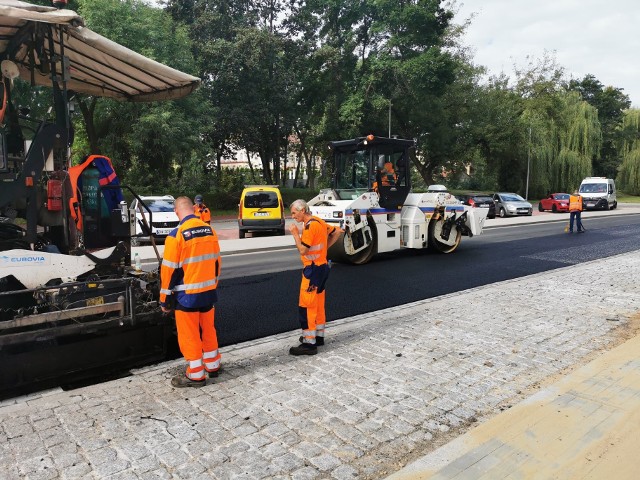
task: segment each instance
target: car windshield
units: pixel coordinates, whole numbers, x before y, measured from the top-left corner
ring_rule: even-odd
[[[174,201],[167,199],[143,199],[144,202],[152,212],[173,212],[174,208]]]
[[[556,200],[569,200],[569,194],[556,194],[555,197]]]
[[[272,191],[256,191],[252,192],[246,192],[244,199],[244,208],[277,208],[279,204],[278,197],[276,193]]]
[[[585,183],[587,184],[582,184],[580,187],[579,193],[603,193],[607,191],[607,185],[603,183]]]
[[[473,197],[472,197],[475,202],[491,202],[492,200],[493,199],[489,196],[475,196]]]
[[[501,196],[503,201],[513,201],[511,202],[520,201],[525,201],[520,195],[514,194],[502,194]]]

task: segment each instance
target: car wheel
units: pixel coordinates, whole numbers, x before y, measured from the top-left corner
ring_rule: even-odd
[[[543,205],[542,207],[542,203],[539,203],[538,206],[538,210],[539,212],[543,212],[544,210]]]
[[[499,214],[500,218],[505,218],[506,216],[506,212],[504,208],[502,206],[499,210]]]
[[[552,211],[553,213],[557,213],[557,206],[554,204],[552,207]]]
[[[239,230],[239,237],[240,239],[244,239],[246,234],[247,233],[243,230]]]
[[[612,209],[616,209],[617,207],[617,201],[614,201]]]

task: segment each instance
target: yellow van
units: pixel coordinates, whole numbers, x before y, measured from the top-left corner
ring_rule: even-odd
[[[285,223],[284,206],[278,186],[270,185],[258,185],[254,186],[245,186],[240,199],[238,220],[239,234],[239,238],[245,238],[246,232],[266,231],[270,231],[280,235],[285,235]]]

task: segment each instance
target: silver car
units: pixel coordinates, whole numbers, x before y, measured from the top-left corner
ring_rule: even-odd
[[[509,216],[520,216],[524,215],[531,216],[533,211],[532,204],[527,201],[519,195],[515,193],[503,192],[493,194],[493,200],[495,204],[496,213],[502,218]]]

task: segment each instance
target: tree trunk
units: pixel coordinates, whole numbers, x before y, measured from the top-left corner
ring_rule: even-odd
[[[85,101],[85,98],[78,94],[76,98],[85,123],[85,128],[89,142],[90,152],[94,153],[98,153],[99,150],[98,145],[98,138],[94,121],[94,114],[97,98],[92,97],[88,105]]]

